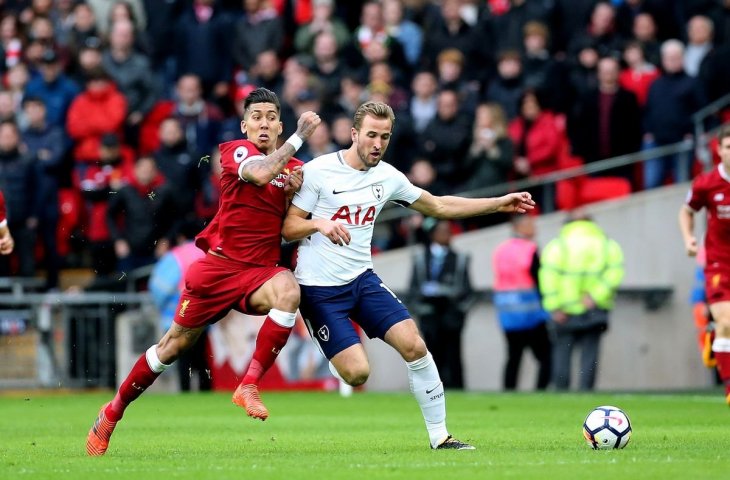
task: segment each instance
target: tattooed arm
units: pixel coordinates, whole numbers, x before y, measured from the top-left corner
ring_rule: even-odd
[[[319,116],[315,112],[307,111],[302,114],[299,119],[295,135],[299,140],[290,138],[279,148],[272,153],[263,157],[252,159],[244,164],[240,172],[241,179],[259,186],[265,185],[278,176],[291,158],[296,152],[301,145],[301,141],[308,139],[315,130],[321,121]],[[298,146],[293,144],[298,142]]]

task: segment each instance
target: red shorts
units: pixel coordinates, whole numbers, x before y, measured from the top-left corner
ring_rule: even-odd
[[[707,303],[710,304],[726,301],[730,301],[730,270],[726,268],[720,268],[716,267],[705,267],[705,288]]]
[[[209,254],[190,266],[185,276],[185,288],[179,301],[174,320],[178,324],[187,328],[195,328],[214,323],[224,317],[232,308],[244,313],[257,314],[249,310],[248,299],[260,286],[280,272],[289,270],[278,266],[264,267],[239,262]]]

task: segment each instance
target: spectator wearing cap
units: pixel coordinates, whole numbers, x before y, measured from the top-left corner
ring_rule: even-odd
[[[28,155],[34,160],[37,180],[37,191],[39,198],[38,232],[44,249],[45,257],[44,261],[47,274],[47,288],[53,288],[58,286],[58,272],[60,260],[57,252],[56,229],[59,218],[59,203],[58,199],[59,181],[63,168],[63,161],[69,146],[69,141],[61,127],[49,123],[46,118],[46,106],[41,98],[27,96],[23,101],[24,115],[27,121],[27,125],[22,131],[22,142],[26,146]],[[65,231],[65,236],[71,233]]]
[[[151,70],[149,59],[146,55],[135,52],[133,48],[135,39],[133,24],[127,20],[121,20],[114,23],[111,29],[109,37],[109,47],[102,53],[102,66],[109,74],[127,100],[128,112],[125,122],[125,136],[127,141],[134,146],[138,145],[139,125],[152,108],[156,100],[157,84],[155,77]]]
[[[72,80],[64,74],[58,56],[54,50],[49,49],[44,52],[39,65],[40,75],[36,76],[30,80],[26,88],[25,95],[31,97],[36,97],[42,100],[46,109],[46,121],[51,125],[61,127],[65,126],[67,112],[71,104],[80,92],[79,86]]]
[[[113,133],[121,135],[122,129],[127,113],[127,102],[103,69],[97,69],[89,72],[86,81],[85,90],[74,99],[69,108],[66,123],[66,129],[75,144],[73,152],[74,159],[77,166],[93,163],[99,160],[99,143],[103,135],[107,133]]]

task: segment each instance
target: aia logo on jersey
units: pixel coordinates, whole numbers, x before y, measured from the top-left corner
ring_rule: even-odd
[[[382,184],[375,184],[371,187],[374,195],[377,200],[381,200],[383,196],[384,191],[383,186]]]
[[[353,213],[349,206],[341,206],[338,210],[331,218],[332,221],[342,220],[346,223],[352,225],[365,225],[373,223],[375,220],[376,211],[374,206],[371,206],[363,213],[362,207],[358,205]]]
[[[722,193],[716,193],[713,198],[715,202],[720,202],[724,200],[724,194]]]

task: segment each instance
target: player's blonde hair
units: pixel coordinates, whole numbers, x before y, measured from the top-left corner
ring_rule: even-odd
[[[373,101],[368,101],[359,106],[354,115],[353,122],[353,128],[358,131],[360,130],[364,117],[370,115],[377,118],[388,119],[391,121],[391,126],[394,124],[395,116],[391,107],[385,103]]]

